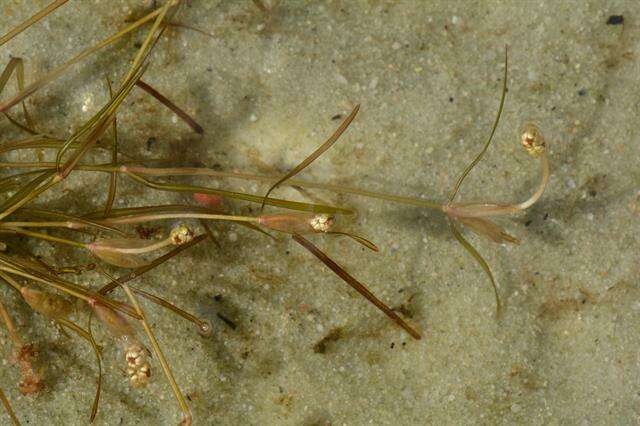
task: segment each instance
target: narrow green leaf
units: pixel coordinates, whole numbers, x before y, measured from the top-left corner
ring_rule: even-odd
[[[415,339],[421,339],[420,334],[411,326],[407,323],[383,302],[376,297],[365,285],[360,282],[329,257],[311,242],[300,235],[294,233],[293,239],[322,262],[346,283],[358,292],[376,307],[380,310]]]
[[[498,318],[501,316],[502,308],[497,286],[495,280],[488,264],[480,254],[464,237],[459,231],[453,222],[454,221],[449,220],[450,227],[454,236],[463,247],[476,261],[481,267],[489,279],[494,291],[496,302],[496,314]]]
[[[492,141],[503,111],[507,89],[507,74],[508,66],[507,49],[505,46],[505,57],[502,93],[498,111],[490,134],[481,151],[467,167],[457,181],[452,192],[449,196],[449,202],[453,201],[458,192],[461,185],[465,178],[483,157]]]
[[[308,166],[330,148],[340,137],[344,133],[356,116],[359,110],[360,106],[356,105],[350,114],[345,119],[331,136],[327,140],[300,163],[269,188],[264,197],[261,204],[261,212],[266,202],[270,193],[281,184],[287,180],[300,172]]]

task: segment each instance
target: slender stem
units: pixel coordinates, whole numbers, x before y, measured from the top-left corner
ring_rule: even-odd
[[[3,303],[0,300],[0,314],[7,328],[10,338],[16,347],[19,348],[23,346],[23,343],[11,318]]]
[[[103,40],[97,44],[85,50],[70,60],[55,68],[45,76],[28,86],[24,90],[17,94],[12,98],[0,104],[0,111],[5,111],[17,104],[35,92],[40,88],[63,74],[65,70],[98,50],[111,44],[125,35],[154,18],[165,11],[163,7],[152,12],[135,22],[127,26],[115,34]]]
[[[208,187],[158,182],[151,181],[139,175],[133,173],[123,166],[123,171],[130,178],[139,182],[148,187],[161,191],[176,192],[197,193],[212,194],[255,203],[262,203],[265,199],[262,197],[251,194],[217,189]],[[356,213],[353,209],[301,202],[287,200],[274,198],[269,198],[264,202],[272,206],[295,210],[319,213],[339,214],[352,215]]]
[[[536,202],[541,197],[545,190],[549,180],[550,174],[550,168],[548,159],[547,155],[543,153],[540,158],[541,170],[541,180],[537,190],[529,199],[514,206],[519,210],[524,210],[528,208]]]
[[[12,175],[0,179],[0,192],[5,192],[10,190],[16,187],[20,187],[22,185],[19,179],[29,176],[41,174],[45,171],[41,170],[35,169],[37,170],[33,170]]]
[[[19,222],[21,221],[12,222],[0,222],[0,228],[10,228],[37,227],[53,227],[62,228],[77,229],[85,227],[85,225],[80,223],[67,221],[56,221],[34,222]]]
[[[97,414],[101,390],[102,380],[102,370],[101,347],[97,343],[94,338],[92,332],[92,311],[90,311],[88,316],[87,327],[88,337],[90,338],[90,342],[94,350],[96,356],[98,367],[98,378],[94,400],[90,417],[90,423],[93,423]]]
[[[270,186],[265,194],[263,202],[261,204],[260,212],[262,212],[265,206],[265,203],[272,191],[282,183],[300,172],[310,165],[333,145],[347,129],[359,111],[360,105],[356,105],[348,116],[344,119],[340,125],[326,141],[285,175],[279,178],[277,182]]]
[[[144,328],[151,342],[155,352],[158,357],[162,368],[169,382],[175,396],[179,404],[184,416],[183,421],[187,424],[191,424],[191,412],[182,393],[181,392],[169,365],[165,357],[153,332],[146,319],[145,313],[142,310],[137,300],[126,283],[122,285],[122,286],[141,319]]]
[[[202,320],[194,315],[155,295],[134,287],[129,287],[132,291],[165,308],[170,310],[176,314],[193,323],[197,326],[200,333],[205,335],[211,331],[211,325],[209,322]]]
[[[212,214],[200,213],[168,213],[166,214],[150,214],[133,216],[110,218],[100,220],[99,223],[112,225],[117,224],[127,224],[145,222],[157,220],[185,218],[197,219],[220,220],[224,220],[238,222],[252,222],[259,223],[259,217]]]
[[[155,43],[152,44],[153,37],[170,8],[179,2],[179,0],[170,0],[162,7],[158,9],[159,12],[141,47],[138,50],[129,70],[123,80],[123,84],[133,76],[136,72],[136,70],[145,58],[148,53]]]
[[[22,286],[16,281],[7,274],[0,272],[0,278],[1,278],[14,288],[16,291],[21,292]]]
[[[21,199],[9,207],[0,214],[0,220],[4,218],[18,209],[30,201],[60,182],[60,178],[56,175],[50,179],[47,183],[41,186],[37,187]]]
[[[126,304],[107,298],[102,295],[86,289],[74,283],[52,276],[34,270],[30,272],[25,266],[15,260],[3,255],[0,258],[0,271],[6,271],[7,273],[19,276],[47,285],[72,296],[81,299],[90,304],[97,301],[102,304],[139,320],[139,317],[132,307]]]
[[[82,292],[77,291],[74,289],[60,284],[55,282],[49,281],[26,272],[9,267],[0,265],[0,270],[13,274],[28,278],[34,281],[43,283],[49,285],[74,297],[84,300],[89,303],[93,299]]]
[[[117,187],[117,173],[111,173],[110,176],[108,194],[104,211],[103,217],[107,217],[111,210],[115,199]],[[114,114],[112,124],[113,141],[112,145],[111,156],[112,159],[111,164],[116,166],[118,157],[118,136],[117,117],[115,113]],[[106,76],[106,80],[111,99],[113,99],[114,95],[110,79]]]
[[[93,422],[96,415],[101,392],[102,372],[102,362],[100,352],[100,348],[92,336],[90,329],[85,330],[73,322],[64,318],[60,318],[56,320],[60,325],[64,326],[74,331],[81,337],[91,344],[95,354],[98,368],[98,377],[96,391],[96,395],[95,395],[90,418],[90,422]],[[90,326],[90,320],[89,322],[89,328]]]
[[[1,232],[9,232],[32,237],[53,242],[65,244],[73,246],[80,248],[87,249],[88,245],[85,243],[80,242],[63,238],[53,236],[43,233],[32,231],[27,230],[15,227],[16,228],[6,228],[6,231],[0,231]]]
[[[506,45],[505,47],[505,54],[504,71],[502,91],[500,102],[497,114],[492,127],[490,134],[481,151],[467,167],[457,181],[449,197],[449,202],[452,202],[457,194],[462,183],[471,171],[480,161],[486,152],[493,139],[503,111],[507,90],[508,55]]]
[[[291,235],[295,241],[324,263],[329,268],[345,282],[386,315],[415,339],[420,341],[421,337],[420,334],[382,301],[375,296],[372,292],[319,249],[311,242],[298,234]]]
[[[507,215],[516,213],[526,209],[533,205],[541,197],[545,190],[549,180],[550,174],[550,168],[548,159],[545,153],[540,158],[541,164],[541,179],[537,190],[526,200],[520,203],[516,204],[482,203],[454,203],[443,206],[443,210],[449,217],[456,218],[475,218]]]
[[[40,168],[40,164],[42,169],[48,169],[55,168],[57,165],[53,162],[0,162],[0,167],[5,168]]]
[[[121,166],[105,165],[79,165],[74,169],[82,171],[92,171],[112,173],[133,173],[148,176],[203,176],[238,179],[265,182],[271,182],[276,177],[236,172],[223,172],[205,168],[186,167],[182,168],[152,168],[140,166],[126,166],[125,170]],[[289,179],[282,185],[321,189],[339,193],[356,195],[435,210],[441,210],[443,204],[435,201],[376,192],[357,188],[325,183],[313,182],[297,179]],[[55,168],[55,162],[23,162],[19,163],[7,162],[0,162],[0,168]]]
[[[84,217],[80,217],[55,211],[36,208],[22,208],[19,213],[42,218],[58,218],[64,220],[54,221],[46,221],[52,224],[59,223],[66,223],[70,225],[70,229],[76,229],[95,228],[98,230],[119,234],[125,238],[126,233],[116,228],[103,225]],[[6,224],[10,222],[3,222]]]
[[[489,266],[482,256],[469,241],[465,239],[452,220],[449,220],[450,229],[457,240],[463,247],[476,261],[481,267],[489,279],[493,289],[496,303],[496,314],[497,318],[500,318],[502,311],[502,306],[497,284]]]
[[[7,398],[1,388],[0,389],[0,399],[2,402],[8,414],[12,421],[15,426],[20,426],[20,423]]]
[[[154,88],[142,80],[137,80],[136,85],[149,94],[155,98],[162,104],[165,106],[181,119],[195,132],[199,134],[203,134],[204,130],[197,122],[184,111],[163,95]]]
[[[45,17],[59,7],[65,4],[69,0],[55,0],[32,16],[28,19],[24,21],[4,35],[0,39],[0,46],[1,46],[26,29],[40,20]]]
[[[325,183],[311,182],[292,178],[282,183],[282,185],[321,189],[339,193],[356,195],[426,208],[440,210],[443,204],[437,202],[415,198],[382,193],[357,188]],[[175,176],[180,175],[203,176],[226,178],[231,178],[254,181],[271,182],[276,177],[236,172],[223,172],[214,170],[207,168],[151,168],[139,166],[127,166],[127,170],[136,173],[151,176]]]

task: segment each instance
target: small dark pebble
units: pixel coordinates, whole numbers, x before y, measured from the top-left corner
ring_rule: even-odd
[[[337,114],[333,116],[332,115],[331,120],[338,120],[342,118],[342,114]]]
[[[606,23],[608,25],[620,25],[624,23],[624,19],[623,15],[610,15]]]
[[[524,225],[526,226],[524,227],[527,227],[531,225],[533,221],[531,220],[527,220],[529,221],[526,221]]]
[[[157,141],[155,137],[149,137],[146,142],[146,146],[147,150],[151,150],[152,146],[156,144]]]
[[[579,96],[585,96],[587,94],[587,90],[585,89],[581,89],[577,92]]]
[[[449,97],[449,102],[453,102],[454,100],[454,98],[453,97]]]

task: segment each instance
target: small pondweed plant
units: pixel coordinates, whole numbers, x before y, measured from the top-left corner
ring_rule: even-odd
[[[98,384],[89,417],[92,422],[98,414],[102,380],[102,346],[92,337],[92,317],[108,331],[112,342],[120,347],[123,369],[131,386],[139,389],[155,376],[153,362],[157,361],[174,394],[182,415],[182,424],[191,424],[191,412],[138,299],[143,298],[194,324],[199,333],[205,336],[213,333],[211,324],[157,295],[133,286],[132,281],[208,238],[216,241],[207,223],[218,221],[238,224],[251,231],[280,234],[291,238],[415,339],[420,339],[420,333],[315,244],[311,240],[319,236],[346,237],[374,251],[379,249],[372,241],[337,226],[355,215],[353,208],[277,198],[270,196],[282,185],[319,189],[374,198],[436,210],[448,218],[454,236],[482,267],[493,285],[498,312],[501,304],[493,274],[481,255],[461,234],[459,225],[499,243],[518,243],[516,239],[490,221],[491,217],[513,214],[528,208],[540,198],[548,182],[549,168],[543,137],[535,125],[526,125],[522,135],[522,143],[527,152],[541,161],[543,178],[536,192],[526,201],[514,204],[490,202],[472,203],[456,202],[455,198],[462,183],[489,147],[500,119],[506,94],[507,59],[500,105],[492,131],[481,152],[461,175],[447,201],[437,202],[321,183],[298,180],[294,177],[309,166],[336,143],[356,117],[360,105],[355,107],[328,139],[296,166],[280,177],[218,171],[203,167],[153,167],[143,160],[130,160],[120,144],[118,134],[118,111],[136,86],[171,110],[196,133],[203,134],[203,128],[177,105],[141,79],[152,66],[150,54],[182,3],[178,0],[168,0],[165,4],[47,73],[31,84],[25,85],[22,59],[12,58],[0,77],[0,96],[12,75],[16,76],[18,94],[0,102],[0,111],[17,130],[25,134],[23,138],[0,143],[0,154],[47,151],[56,161],[0,162],[0,168],[13,173],[0,178],[0,280],[17,293],[32,310],[42,315],[64,330],[71,330],[91,346],[96,358]],[[116,86],[107,78],[109,102],[69,136],[62,138],[40,133],[24,101],[45,85],[64,74],[83,59],[146,25],[148,31],[122,81]],[[89,210],[78,213],[54,208],[41,201],[44,194],[55,193],[69,176],[78,172],[108,174],[109,184],[105,205],[85,207]],[[25,394],[34,394],[43,390],[46,366],[39,354],[36,343],[27,342],[0,299],[0,314],[14,348],[13,361],[21,371],[20,390]],[[86,258],[108,281],[96,290],[81,274],[89,267],[56,265],[53,259],[41,259],[24,249],[17,237],[71,247]],[[197,204],[142,205],[138,207],[114,208],[118,175],[150,191],[190,195]],[[175,182],[178,176],[245,179],[272,183],[264,195]],[[176,220],[185,221],[171,229],[163,239],[132,238],[130,226]],[[46,8],[0,38],[1,45],[66,2],[54,1]],[[234,201],[259,205],[259,214],[235,214]],[[13,423],[20,422],[1,388],[0,398]],[[103,263],[130,270],[115,278],[102,267]],[[91,162],[93,153],[110,153],[109,162]],[[12,108],[20,103],[23,117],[13,115]],[[123,302],[112,294],[120,288],[126,298]],[[62,278],[65,273],[79,274],[76,280]],[[140,336],[140,327],[146,332],[147,344]],[[278,208],[278,212],[264,212],[268,208]],[[87,316],[86,326],[78,325]]]
[[[182,424],[191,424],[191,413],[170,366],[138,300],[142,297],[193,323],[203,336],[212,334],[211,324],[157,295],[135,287],[130,282],[213,235],[206,224],[212,221],[232,222],[269,235],[274,232],[290,236],[413,337],[419,339],[419,333],[361,283],[305,237],[314,235],[345,236],[376,252],[377,246],[365,238],[335,227],[336,216],[351,217],[355,212],[350,208],[268,197],[270,192],[309,165],[339,139],[359,111],[357,106],[322,146],[272,186],[266,196],[173,182],[170,177],[207,175],[208,169],[195,168],[165,169],[145,166],[145,161],[127,161],[118,137],[118,111],[136,86],[171,110],[197,133],[203,133],[204,129],[184,111],[141,78],[151,67],[150,55],[166,27],[181,5],[180,0],[168,0],[165,4],[47,73],[31,84],[25,83],[23,60],[13,57],[0,77],[0,96],[14,73],[18,84],[18,93],[0,102],[0,112],[16,130],[27,135],[21,139],[2,141],[0,154],[35,152],[40,154],[34,162],[0,162],[0,168],[12,173],[0,178],[0,233],[2,240],[0,255],[0,280],[19,294],[26,305],[64,330],[70,330],[91,345],[96,357],[97,387],[89,418],[92,422],[98,414],[102,383],[102,346],[92,337],[92,317],[107,330],[112,341],[103,343],[119,345],[123,357],[122,366],[130,385],[135,388],[143,387],[154,375],[150,347],[175,396],[182,413]],[[31,116],[24,101],[43,87],[70,70],[74,64],[146,25],[147,33],[122,80],[117,86],[107,79],[109,99],[102,108],[68,137],[60,138],[39,132],[37,123]],[[46,195],[59,191],[64,181],[77,172],[106,173],[110,177],[105,206],[80,213],[53,208],[41,200]],[[27,342],[0,300],[0,313],[14,347],[13,361],[21,371],[20,391],[25,394],[35,394],[43,390],[47,369],[35,343]],[[197,204],[146,205],[130,208],[113,208],[117,192],[117,176],[122,176],[152,191],[192,194]],[[29,252],[16,237],[70,247],[94,262],[92,267],[57,265],[54,259],[40,258]],[[155,221],[200,220],[204,233],[185,223],[173,227],[163,239],[132,238],[130,226]],[[58,0],[0,38],[1,45],[66,2]],[[235,215],[230,209],[232,200],[260,204],[259,215]],[[110,280],[95,290],[81,275],[88,269],[96,269]],[[132,270],[116,278],[102,267],[103,263]],[[111,162],[92,163],[93,153],[106,152],[111,153]],[[12,421],[19,421],[3,391],[0,396]],[[120,287],[124,292],[127,301],[120,301],[111,294]],[[55,155],[55,161],[44,161],[43,151]],[[13,107],[22,105],[22,117],[13,115]],[[148,345],[144,343],[138,330],[141,326],[148,338]],[[62,277],[65,273],[79,274],[73,281]],[[283,210],[263,214],[266,206]],[[104,143],[110,130],[112,143]],[[85,326],[80,325],[83,315],[87,317]]]
[[[502,92],[497,114],[489,136],[480,152],[466,168],[458,179],[448,199],[444,202],[377,192],[359,188],[295,179],[291,179],[292,173],[277,181],[269,191],[281,184],[304,188],[316,189],[371,198],[423,208],[443,213],[448,220],[453,236],[477,262],[486,274],[494,290],[496,302],[496,313],[500,317],[502,306],[496,282],[489,266],[482,256],[460,232],[458,223],[473,232],[494,242],[518,244],[518,239],[506,233],[504,229],[489,220],[489,218],[514,214],[526,210],[539,200],[546,188],[550,175],[550,170],[546,143],[542,133],[534,123],[526,123],[521,134],[521,144],[528,155],[539,160],[541,168],[541,178],[536,191],[525,201],[518,203],[499,203],[490,201],[474,203],[454,202],[455,198],[463,182],[470,172],[481,160],[492,142],[503,111],[507,90],[507,73],[508,69],[507,52],[505,48],[505,59]],[[265,182],[271,181],[272,177],[236,172],[223,172],[212,170],[200,170],[198,174],[221,178],[233,178]],[[161,173],[167,173],[170,169],[164,169]],[[180,173],[180,169],[172,169],[176,173]],[[316,152],[324,149],[322,145]],[[182,173],[188,173],[186,169]]]

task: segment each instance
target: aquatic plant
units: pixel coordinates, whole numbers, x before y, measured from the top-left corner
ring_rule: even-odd
[[[272,194],[282,185],[319,189],[374,198],[436,210],[448,218],[454,236],[482,267],[494,288],[498,313],[501,305],[496,282],[489,267],[477,250],[462,236],[458,224],[499,243],[518,241],[487,218],[516,213],[530,207],[543,193],[550,175],[544,140],[535,125],[528,125],[523,132],[522,143],[529,154],[539,158],[542,165],[542,182],[530,200],[515,204],[488,202],[470,203],[454,202],[461,184],[489,147],[500,119],[506,94],[507,60],[500,106],[492,131],[481,152],[461,175],[447,201],[440,202],[373,192],[361,189],[295,179],[296,175],[309,166],[336,143],[358,114],[359,106],[355,107],[325,142],[283,176],[260,176],[234,172],[224,172],[203,167],[151,166],[144,160],[127,158],[119,142],[117,121],[120,108],[134,88],[138,87],[171,110],[196,133],[203,133],[203,128],[178,106],[141,78],[152,66],[150,54],[181,5],[179,0],[173,0],[128,25],[116,33],[55,68],[31,84],[25,85],[22,59],[12,57],[0,77],[0,95],[15,73],[19,93],[0,103],[0,111],[16,129],[28,136],[0,143],[0,154],[44,150],[49,154],[30,162],[6,161],[0,163],[0,168],[13,173],[0,179],[0,230],[4,250],[0,254],[0,279],[23,299],[25,304],[63,329],[70,330],[90,345],[95,354],[97,370],[97,387],[89,417],[92,422],[98,413],[102,379],[103,347],[94,339],[91,326],[93,316],[110,333],[112,344],[118,345],[122,356],[121,363],[132,388],[143,387],[153,376],[152,353],[158,362],[178,402],[184,425],[192,422],[190,410],[138,298],[143,298],[194,324],[201,335],[212,333],[212,325],[162,297],[132,286],[132,281],[208,238],[215,239],[207,223],[213,221],[236,223],[252,232],[286,234],[414,338],[420,340],[420,334],[397,313],[378,298],[361,282],[312,242],[312,236],[346,237],[371,250],[378,251],[378,247],[366,238],[337,227],[335,219],[340,216],[347,221],[356,212],[348,207],[273,198]],[[100,110],[68,136],[63,138],[41,133],[23,101],[90,55],[145,25],[150,27],[129,68],[115,90],[107,78],[110,99]],[[68,177],[79,172],[109,174],[109,182],[104,206],[88,205],[82,213],[53,208],[40,200],[59,189]],[[20,368],[21,379],[18,386],[25,395],[42,391],[47,362],[39,357],[36,343],[26,342],[11,315],[0,300],[0,313],[14,348],[13,362]],[[199,205],[177,204],[114,208],[117,191],[117,176],[122,176],[154,192],[186,193],[192,195]],[[175,182],[171,179],[180,176],[203,176],[211,178],[238,178],[272,183],[264,195]],[[55,264],[55,259],[41,259],[32,253],[15,237],[25,237],[29,241],[44,241],[73,248],[90,263],[83,265],[64,266]],[[175,226],[161,239],[134,238],[130,226],[176,220],[186,221]],[[0,38],[1,45],[66,2],[56,1]],[[221,200],[232,200],[260,205],[258,215],[238,215]],[[108,280],[97,289],[81,276],[86,270],[95,270]],[[19,422],[1,388],[0,397],[13,423]],[[104,264],[132,270],[116,278]],[[92,161],[92,153],[111,154],[109,163]],[[120,300],[111,294],[120,287],[127,298]],[[276,213],[264,213],[266,206],[281,209]],[[21,117],[11,110],[19,104],[22,108]],[[79,274],[74,280],[61,277],[68,273]],[[148,344],[139,335],[139,327],[145,331]],[[85,315],[87,326],[78,325]],[[105,141],[110,130],[110,143]]]
[[[481,160],[492,142],[503,111],[507,90],[508,62],[507,51],[505,47],[504,72],[502,90],[498,110],[490,133],[481,150],[461,174],[447,200],[443,202],[371,191],[364,189],[296,179],[290,179],[294,174],[300,171],[301,167],[294,168],[292,172],[277,181],[266,194],[265,200],[275,187],[282,184],[311,189],[320,189],[345,194],[360,196],[427,209],[443,213],[448,220],[453,236],[481,267],[491,283],[495,296],[497,317],[501,314],[502,304],[499,295],[497,284],[489,266],[483,257],[463,235],[458,228],[459,224],[479,235],[497,243],[519,244],[519,240],[505,232],[503,228],[492,222],[488,218],[516,214],[529,208],[538,201],[544,192],[549,181],[550,169],[545,138],[535,123],[525,123],[521,133],[521,144],[528,156],[538,159],[541,167],[540,181],[534,193],[525,201],[518,203],[500,203],[492,201],[474,202],[454,202],[462,184],[472,170]],[[234,178],[267,182],[273,179],[267,176],[233,172],[208,171],[200,170],[200,174],[223,178]],[[316,152],[323,152],[327,149],[324,144],[301,164],[305,167],[316,158]],[[172,171],[179,173],[178,168]]]
[[[3,250],[0,254],[0,280],[19,294],[29,307],[64,329],[70,330],[89,343],[95,352],[98,374],[96,393],[89,418],[93,422],[98,412],[102,378],[102,348],[94,339],[91,328],[93,315],[109,331],[114,343],[119,344],[124,357],[124,369],[132,387],[143,387],[152,376],[151,353],[136,332],[138,324],[142,326],[180,407],[184,424],[191,423],[191,413],[137,297],[142,297],[195,324],[202,335],[211,334],[212,325],[159,296],[131,286],[128,282],[169,260],[179,253],[213,235],[205,221],[223,221],[241,224],[251,230],[269,234],[265,230],[289,234],[416,339],[420,334],[303,235],[309,234],[346,236],[372,250],[378,248],[366,238],[332,228],[335,215],[353,215],[353,209],[274,198],[207,187],[152,180],[148,176],[198,175],[201,169],[172,170],[144,167],[144,160],[125,161],[118,137],[117,112],[134,87],[139,87],[170,109],[197,133],[204,131],[189,115],[155,89],[140,79],[150,67],[150,54],[180,5],[180,1],[172,0],[55,68],[29,85],[25,85],[22,59],[12,58],[0,77],[0,95],[13,74],[16,78],[19,93],[0,103],[0,111],[16,129],[29,136],[3,142],[0,151],[5,154],[43,150],[55,153],[55,161],[43,161],[48,155],[31,162],[7,161],[0,163],[0,168],[12,172],[0,180],[0,232],[3,236]],[[147,34],[117,90],[113,90],[111,81],[107,79],[110,100],[95,114],[68,137],[62,138],[40,133],[26,106],[25,99],[67,71],[75,64],[102,48],[113,43],[146,23],[151,24]],[[110,177],[105,206],[97,211],[95,206],[85,206],[89,211],[78,213],[53,208],[40,200],[50,193],[60,189],[61,183],[77,172],[108,173]],[[0,312],[14,346],[14,363],[20,367],[22,379],[19,385],[23,394],[34,394],[42,390],[46,373],[46,360],[40,359],[35,343],[25,343],[9,312],[0,301]],[[152,190],[194,194],[203,205],[150,205],[132,208],[113,208],[119,174]],[[14,236],[72,247],[97,260],[87,266],[60,266],[52,259],[41,259],[28,251]],[[135,238],[130,235],[130,225],[178,219],[199,220],[203,231],[199,233],[185,223],[174,227],[165,238],[158,240]],[[300,212],[244,216],[231,214],[212,197],[256,203]],[[316,153],[270,189],[304,168],[333,144],[347,128],[357,113],[357,107]],[[65,2],[55,2],[0,39],[4,43]],[[82,273],[89,269],[97,271],[110,280],[99,289],[93,291],[91,282],[83,282]],[[99,262],[134,270],[115,279]],[[106,164],[91,161],[94,151],[111,153],[111,161]],[[122,287],[129,302],[118,301],[109,294]],[[19,422],[3,392],[1,398],[12,420]],[[80,284],[62,277],[64,273],[78,273]],[[12,107],[22,104],[22,119],[12,115]],[[113,134],[110,146],[103,142],[108,129]],[[78,324],[83,313],[89,314],[84,328]],[[76,313],[74,299],[84,306]]]

